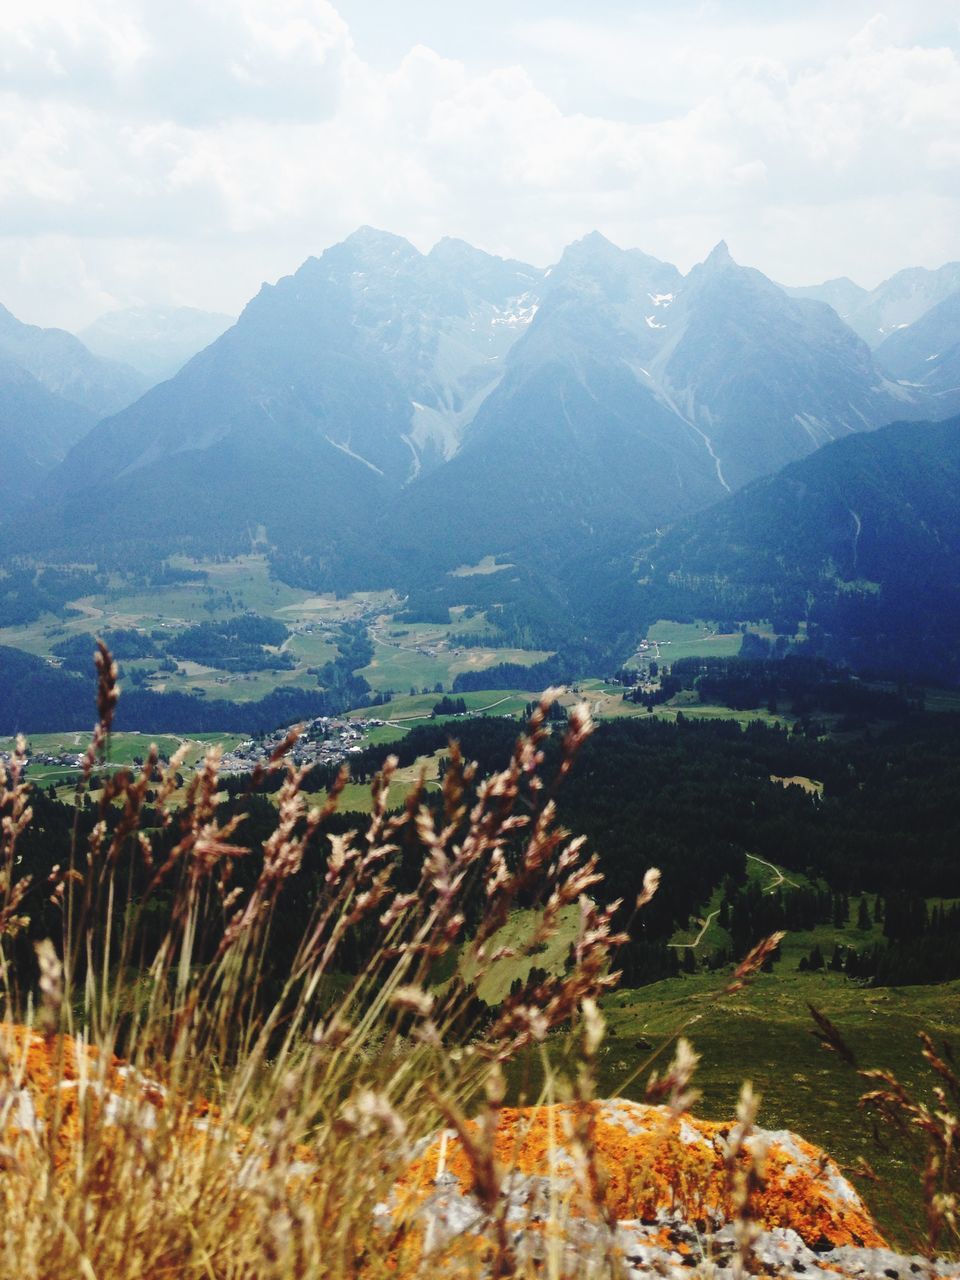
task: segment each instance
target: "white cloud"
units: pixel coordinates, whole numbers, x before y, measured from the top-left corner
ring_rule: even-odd
[[[314,119],[336,109],[344,60],[350,53],[349,31],[328,0],[69,0],[31,0],[31,4],[0,6],[0,79],[6,88],[70,103],[89,102],[122,111],[196,124],[219,121],[235,115]]]
[[[570,240],[593,228],[688,267],[724,236],[737,256],[790,283],[848,273],[868,284],[904,265],[960,257],[960,62],[956,21],[938,0],[925,7],[924,26],[904,4],[846,6],[812,5],[809,18],[749,20],[748,5],[679,4],[670,18],[524,24],[507,60],[491,68],[416,45],[387,72],[363,62],[346,26],[325,0],[74,0],[35,0],[29,10],[0,9],[0,299],[27,319],[80,325],[105,305],[166,298],[224,309],[237,309],[264,278],[283,273],[364,221],[398,231],[425,247],[442,234],[457,234],[493,250],[546,263]],[[584,65],[610,100],[643,99],[643,111],[600,109],[594,88],[577,80]]]

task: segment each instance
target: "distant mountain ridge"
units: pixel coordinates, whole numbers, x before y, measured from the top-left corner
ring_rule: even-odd
[[[842,320],[873,348],[878,347],[888,336],[913,324],[952,294],[960,292],[960,262],[951,262],[933,270],[919,267],[902,269],[869,292],[844,277],[817,285],[786,289],[791,296],[806,297],[825,302],[836,310]]]
[[[596,232],[575,243],[549,271],[497,258],[460,241],[441,240],[427,255],[390,233],[363,228],[252,298],[238,321],[171,378],[98,426],[49,478],[24,537],[51,548],[102,547],[117,519],[159,547],[227,548],[247,544],[262,525],[267,543],[310,564],[311,581],[332,573],[357,585],[395,580],[398,572],[438,572],[494,551],[543,562],[676,519],[834,439],[899,418],[930,416],[930,396],[882,374],[865,344],[822,302],[790,297],[759,272],[736,265],[723,243],[687,275],[638,251],[622,251]]]
[[[97,419],[117,412],[138,398],[149,385],[148,380],[134,369],[117,362],[101,359],[90,352],[78,338],[61,329],[40,327],[23,323],[0,305],[0,352],[36,378],[47,390],[83,407]]]
[[[891,333],[876,350],[876,362],[891,376],[910,388],[920,390],[937,404],[939,415],[960,413],[960,291],[950,295],[912,324]]]
[[[6,511],[19,511],[28,504],[42,480],[95,424],[98,418],[117,411],[138,398],[148,384],[146,378],[127,366],[95,357],[76,337],[60,329],[47,329],[21,322],[7,309],[0,305],[0,448],[4,460],[0,473],[0,503]]]
[[[151,385],[173,376],[188,360],[215,340],[235,322],[235,317],[188,307],[169,307],[156,306],[130,308],[108,312],[78,333],[80,340],[95,354],[103,358],[122,362],[139,371]]]
[[[43,478],[63,458],[69,447],[83,437],[95,423],[94,414],[49,390],[21,366],[0,351],[0,452],[4,461],[0,473],[0,505],[5,512],[17,513],[27,504]]]

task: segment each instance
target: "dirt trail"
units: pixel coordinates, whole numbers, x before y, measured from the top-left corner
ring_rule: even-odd
[[[711,912],[702,922],[702,926],[698,935],[692,942],[686,943],[669,943],[668,946],[677,949],[689,949],[694,950],[699,946],[712,920],[719,915],[719,909]]]
[[[744,856],[750,860],[758,863],[769,868],[776,878],[769,884],[765,887],[765,892],[772,893],[783,884],[796,888],[800,887],[797,883],[787,878],[777,867],[765,860],[754,855],[748,853]]]

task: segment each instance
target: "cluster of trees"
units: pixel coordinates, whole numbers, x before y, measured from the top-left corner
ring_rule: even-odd
[[[432,707],[431,715],[435,717],[442,716],[456,716],[466,714],[467,710],[466,701],[462,698],[453,698],[445,695]]]
[[[365,625],[361,622],[345,622],[340,628],[337,639],[338,654],[336,658],[328,661],[319,669],[318,682],[339,705],[338,709],[343,710],[360,705],[369,700],[371,689],[365,678],[356,674],[357,669],[368,665],[373,657],[374,650]]]
[[[176,670],[174,659],[190,660],[209,667],[225,671],[284,670],[294,667],[294,659],[288,653],[272,652],[264,646],[279,647],[291,633],[282,623],[247,612],[219,621],[196,624],[174,635],[157,628],[149,633],[130,628],[106,629],[101,636],[118,662],[156,658],[168,661],[159,669]],[[62,665],[71,671],[89,672],[95,643],[89,633],[73,634],[52,645],[51,652],[62,660]]]
[[[547,713],[547,719],[554,724],[562,724],[566,722],[568,718],[568,711],[558,700],[554,700],[549,707]],[[525,702],[524,716],[529,719],[538,705],[535,701]]]
[[[905,689],[898,692],[876,688],[864,683],[850,672],[824,659],[790,654],[782,659],[695,657],[678,659],[671,665],[671,676],[682,688],[696,690],[703,702],[715,703],[739,710],[750,710],[765,706],[774,713],[781,707],[799,716],[815,711],[839,714],[852,720],[896,719],[906,715],[917,700],[909,698]]]
[[[680,691],[683,686],[680,678],[671,673],[661,675],[658,687],[651,689],[644,689],[637,685],[626,689],[622,697],[624,702],[629,702],[635,705],[645,705],[649,712],[653,711],[654,706],[666,703]]]
[[[850,902],[848,895],[823,888],[779,888],[772,893],[765,890],[755,879],[741,886],[728,879],[719,910],[718,923],[729,932],[733,957],[742,958],[759,938],[781,930],[792,932],[809,931],[822,924],[830,924],[835,928],[843,928],[849,920]],[[866,910],[865,899],[861,898],[861,909]],[[862,927],[870,928],[869,918]]]
[[[33,621],[45,613],[62,614],[69,601],[104,590],[107,576],[92,570],[51,567],[20,566],[13,564],[0,571],[0,627],[17,626]]]
[[[164,651],[159,642],[150,635],[132,628],[119,628],[104,630],[102,637],[117,661],[143,659],[161,656]],[[93,658],[94,644],[93,638],[87,632],[73,635],[51,646],[51,652],[60,658],[63,667],[73,671],[86,672],[90,670]],[[164,633],[159,633],[161,640],[165,639]]]
[[[922,985],[944,982],[960,977],[960,910],[957,906],[935,907],[928,917],[925,902],[916,899],[914,914],[927,920],[924,930],[907,936],[895,937],[884,930],[885,940],[861,946],[836,942],[828,960],[818,944],[799,961],[800,971],[834,971],[875,986]]]
[[[482,670],[463,671],[455,676],[452,687],[454,692],[481,691],[495,689],[539,689],[568,682],[571,677],[570,669],[557,654],[543,661],[526,666],[518,663],[501,663]]]
[[[292,655],[285,652],[272,652],[265,646],[278,647],[289,637],[289,629],[280,622],[252,614],[238,614],[222,620],[197,624],[166,640],[164,647],[166,652],[177,658],[193,661],[206,666],[227,671],[280,670],[291,669],[295,664]]]
[[[280,726],[324,716],[334,716],[357,704],[356,690],[331,688],[314,690],[280,687],[257,701],[238,703],[177,692],[157,693],[137,687],[131,679],[130,686],[123,684],[115,722],[116,729],[136,729],[146,733],[238,732],[249,735],[270,731]],[[90,729],[96,694],[94,676],[52,668],[48,663],[16,649],[0,646],[0,735],[11,735],[20,731],[35,733]]]
[[[450,605],[436,592],[419,591],[410,594],[403,610],[395,614],[396,621],[407,623],[450,624]]]

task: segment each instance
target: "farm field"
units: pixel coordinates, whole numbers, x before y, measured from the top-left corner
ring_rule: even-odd
[[[435,693],[422,694],[395,696],[390,702],[379,706],[372,705],[350,711],[345,718],[352,719],[378,718],[385,721],[384,729],[390,729],[390,735],[370,740],[389,741],[407,728],[433,719],[432,710],[442,695]],[[469,714],[522,717],[527,704],[539,697],[539,692],[507,690],[467,691],[455,697],[463,699]]]
[[[27,624],[0,628],[0,643],[48,659],[55,647],[77,636],[89,636],[92,657],[95,637],[110,630],[133,629],[170,636],[197,624],[220,621],[249,612],[281,622],[292,632],[281,647],[297,661],[290,670],[226,671],[179,660],[176,671],[156,671],[156,659],[131,659],[123,664],[128,676],[138,668],[149,672],[144,687],[159,692],[180,692],[239,702],[257,701],[276,688],[317,689],[317,669],[336,658],[338,628],[345,623],[367,622],[375,649],[373,661],[361,671],[375,691],[432,688],[440,682],[448,691],[458,672],[483,669],[501,662],[534,663],[548,656],[548,651],[516,649],[455,647],[452,636],[485,633],[491,629],[483,612],[454,606],[449,623],[412,623],[395,619],[404,602],[392,591],[360,592],[344,597],[292,588],[271,578],[266,557],[254,554],[223,561],[196,561],[174,556],[169,562],[171,569],[203,573],[203,580],[137,588],[117,578],[108,590],[71,601],[63,617],[47,614]],[[495,571],[485,564],[469,571],[483,573]]]
[[[418,645],[408,643],[405,637],[389,642],[374,640],[374,656],[371,663],[357,671],[377,691],[389,690],[402,691],[412,688],[432,688],[439,682],[449,689],[455,676],[465,671],[482,670],[501,663],[535,664],[550,656],[551,651],[529,650],[509,648],[471,648],[457,649],[433,647],[427,642]]]
[[[193,768],[201,761],[210,745],[220,744],[226,752],[231,750],[242,740],[241,736],[217,733],[192,735],[188,737],[143,734],[135,732],[119,732],[111,735],[105,758],[106,767],[132,766],[146,758],[151,744],[155,744],[163,758],[169,759],[180,746],[186,746],[184,769]],[[87,748],[91,735],[77,731],[73,732],[28,735],[27,745],[34,757],[39,755],[81,757]],[[72,788],[77,772],[77,764],[49,764],[32,758],[28,770],[28,779],[36,785]],[[0,739],[0,751],[11,751],[14,745],[13,738]],[[98,765],[95,772],[102,772],[103,766]]]
[[[741,632],[723,633],[718,632],[715,624],[700,620],[690,623],[682,623],[660,619],[647,630],[646,640],[649,647],[645,656],[661,662],[670,663],[684,657],[731,657],[738,655],[743,638]],[[636,663],[636,656],[631,661]]]
[[[657,704],[652,712],[648,712],[646,706],[623,701],[623,687],[595,679],[582,679],[574,688],[580,691],[561,694],[560,702],[567,706],[582,700],[587,702],[594,719],[652,717],[675,722],[678,714],[691,718],[734,720],[743,725],[758,721],[770,724],[791,726],[796,717],[782,713],[772,714],[764,708],[739,711],[724,706],[701,702],[698,695],[690,691],[682,691],[667,703]]]
[[[210,697],[240,703],[258,700],[278,688],[317,689],[317,677],[308,671],[306,665],[300,665],[288,670],[271,670],[231,673],[187,661],[181,661],[177,672],[163,675],[150,681],[147,687],[157,692],[169,692],[202,693]]]

